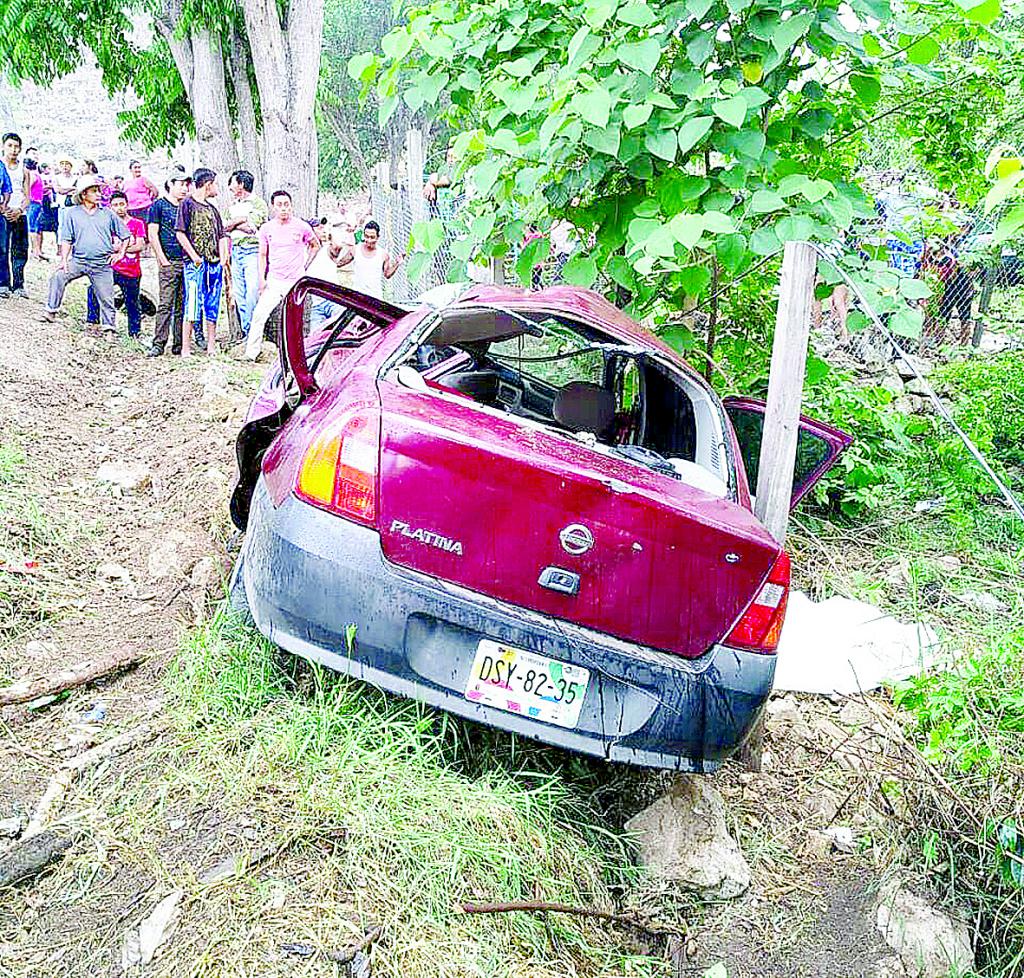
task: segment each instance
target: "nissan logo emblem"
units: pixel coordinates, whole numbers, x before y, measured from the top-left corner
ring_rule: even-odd
[[[593,548],[594,544],[594,538],[592,533],[585,525],[577,523],[568,525],[559,532],[559,539],[563,550],[572,555],[581,555]]]

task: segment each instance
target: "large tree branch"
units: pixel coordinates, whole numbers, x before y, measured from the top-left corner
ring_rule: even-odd
[[[321,102],[319,107],[338,140],[342,145],[352,164],[358,172],[364,188],[369,188],[371,183],[371,175],[369,166],[361,147],[353,135],[355,128],[354,123],[338,105],[326,102]]]
[[[195,109],[193,98],[195,62],[190,36],[178,37],[177,31],[182,13],[182,5],[179,0],[169,0],[160,12],[153,15],[153,24],[155,29],[167,42],[190,104]]]

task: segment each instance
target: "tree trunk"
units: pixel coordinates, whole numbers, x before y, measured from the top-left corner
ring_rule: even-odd
[[[321,101],[320,109],[341,145],[344,149],[351,165],[358,172],[363,188],[369,190],[371,182],[370,167],[354,133],[355,129],[353,122],[339,106]]]
[[[237,153],[232,133],[220,39],[209,31],[194,30],[184,37],[177,37],[176,33],[182,14],[181,0],[168,0],[162,11],[153,18],[154,28],[166,39],[191,107],[195,126],[200,164],[222,173],[230,172],[237,166]]]
[[[241,0],[258,88],[263,127],[266,190],[286,189],[292,193],[297,214],[303,217],[313,217],[317,214],[318,152],[314,111],[323,30],[324,0],[290,0],[283,24],[276,0]]]
[[[255,101],[253,95],[248,68],[250,63],[250,55],[244,40],[235,32],[232,41],[231,74],[233,90],[235,94],[239,140],[241,145],[241,166],[253,173],[256,180],[256,192],[261,194],[267,189],[262,186],[263,165],[261,136]]]
[[[191,38],[194,65],[191,103],[193,111],[200,163],[222,175],[237,168],[238,159],[236,146],[232,134],[232,128],[228,104],[223,55],[219,39],[209,31],[192,31]]]

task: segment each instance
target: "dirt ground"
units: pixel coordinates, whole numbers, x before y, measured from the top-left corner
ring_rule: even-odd
[[[25,484],[37,500],[39,532],[21,538],[19,558],[39,561],[39,575],[16,583],[24,604],[0,630],[0,686],[111,651],[132,649],[145,657],[139,668],[110,681],[81,688],[47,705],[0,708],[0,820],[30,815],[61,761],[148,719],[160,727],[165,690],[164,673],[183,637],[220,594],[230,565],[227,501],[233,470],[233,438],[260,371],[227,358],[145,359],[141,345],[89,336],[76,318],[82,295],[75,295],[69,317],[41,323],[38,301],[0,301],[0,441],[17,445],[24,456]],[[823,798],[817,779],[833,754],[815,748],[817,727],[806,731],[804,753],[794,759],[785,723],[805,723],[783,713],[768,739],[775,766],[759,777],[729,770],[716,777],[755,870],[755,886],[741,902],[708,911],[677,974],[699,974],[718,961],[726,961],[729,978],[772,976],[847,978],[870,975],[886,951],[870,923],[874,880],[859,855],[807,850],[807,831],[847,820],[839,784]],[[218,866],[232,837],[255,833],[254,824],[227,823],[216,807],[190,808],[175,798],[167,801],[166,833],[154,847],[133,836],[128,814],[115,832],[103,824],[102,808],[92,808],[99,787],[70,790],[65,819],[83,832],[68,858],[77,871],[46,877],[0,894],[0,976],[119,975],[124,932],[152,907],[154,888],[186,867],[197,876]],[[129,795],[133,781],[167,761],[160,737],[101,768],[96,777]],[[221,975],[199,920],[190,922],[193,943],[174,973]],[[138,486],[122,489],[97,477],[109,463],[138,468]],[[300,850],[289,857],[297,874],[312,872],[323,852]],[[312,974],[299,960],[251,974]],[[34,268],[29,286],[38,297],[46,270]]]

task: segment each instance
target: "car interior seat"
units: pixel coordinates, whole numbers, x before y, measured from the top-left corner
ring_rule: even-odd
[[[583,381],[573,381],[563,386],[555,397],[552,408],[554,419],[563,426],[573,432],[590,432],[599,437],[606,434],[614,421],[615,413],[615,396],[605,388],[597,384]]]
[[[444,385],[481,403],[489,405],[493,405],[497,400],[499,385],[499,376],[498,371],[487,369],[460,371],[444,375],[440,380]]]

